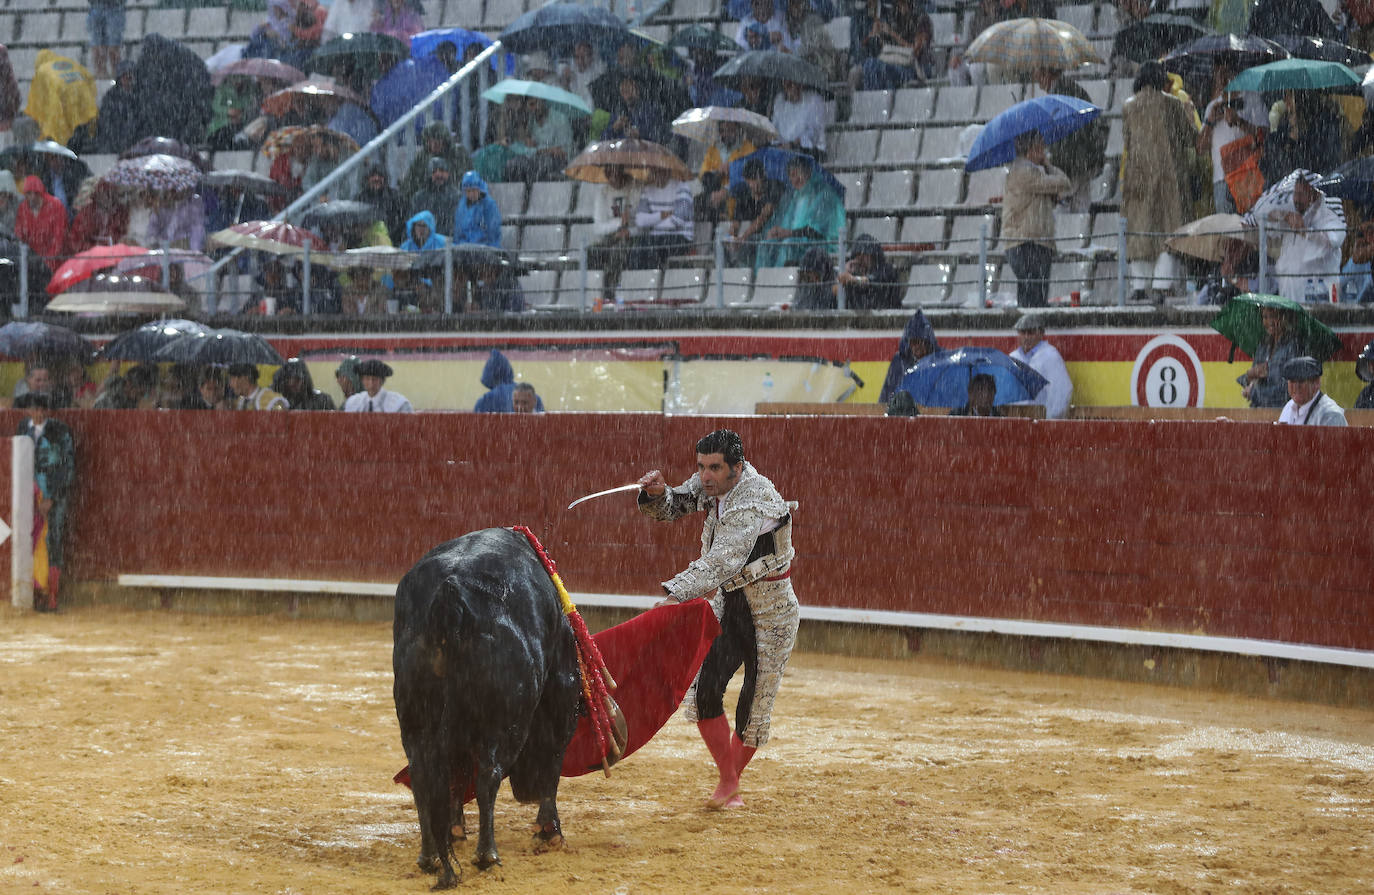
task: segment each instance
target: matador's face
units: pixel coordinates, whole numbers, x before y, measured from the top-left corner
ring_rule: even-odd
[[[727,493],[734,486],[742,469],[742,462],[733,466],[727,464],[722,453],[703,454],[697,453],[697,470],[706,496],[719,497]]]

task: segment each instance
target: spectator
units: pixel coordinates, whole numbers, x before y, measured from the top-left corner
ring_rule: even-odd
[[[743,51],[753,49],[748,39],[747,33],[751,26],[760,26],[767,37],[769,47],[776,47],[782,44],[785,25],[783,10],[775,4],[774,0],[751,0],[750,13],[741,20],[736,32],[735,41]]]
[[[780,206],[771,219],[766,235],[767,242],[760,244],[756,253],[756,266],[788,266],[796,263],[811,244],[821,244],[829,251],[834,251],[834,242],[843,223],[845,212],[838,192],[814,172],[814,163],[809,157],[799,156],[789,160],[785,169],[792,189],[786,193]]]
[[[325,15],[314,0],[267,0],[267,19],[254,30],[244,51],[244,57],[276,58],[303,70],[311,53],[318,46],[324,27]]]
[[[1056,142],[1049,150],[1052,162],[1068,176],[1074,188],[1065,199],[1066,210],[1072,213],[1085,213],[1090,210],[1092,181],[1102,172],[1109,129],[1106,119],[1099,118]],[[1066,77],[1059,69],[1040,68],[1033,73],[1034,82],[1048,95],[1065,95],[1091,103],[1091,98],[1075,79]]]
[[[489,390],[477,400],[473,411],[481,413],[504,412],[515,412],[513,397],[516,387],[514,371],[508,359],[498,350],[492,349],[480,377],[480,383]],[[544,412],[542,400],[536,397],[535,412]]]
[[[1037,314],[1031,313],[1021,317],[1015,325],[1019,346],[1010,354],[1011,358],[1027,364],[1047,380],[1047,385],[1027,403],[1045,406],[1048,419],[1060,419],[1065,417],[1071,400],[1073,387],[1066,365],[1057,349],[1045,340],[1043,319]]]
[[[342,360],[335,371],[336,384],[340,387],[342,395],[340,406],[347,402],[348,398],[362,390],[361,378],[356,370],[360,362],[357,356],[350,355]]]
[[[377,5],[377,0],[334,0],[329,6],[329,11],[322,26],[321,41],[327,41],[337,36],[348,33],[361,33],[370,30]]]
[[[157,405],[159,409],[181,410],[207,409],[199,391],[200,381],[199,370],[191,364],[174,363],[169,368],[162,382],[162,389]]]
[[[516,413],[543,413],[542,401],[537,394],[534,386],[529,383],[522,382],[516,384],[512,396],[512,410]]]
[[[79,362],[74,361],[66,365],[57,372],[52,390],[54,409],[72,408],[91,409],[100,389],[88,379],[86,368]]]
[[[1352,244],[1350,257],[1342,269],[1340,280],[1340,297],[1343,302],[1358,303],[1374,302],[1374,253],[1374,222],[1366,221],[1359,226]]]
[[[517,156],[508,160],[506,174],[508,180],[524,180],[528,182],[565,179],[562,172],[573,155],[575,142],[572,127],[567,116],[541,99],[531,97],[526,99],[526,107],[529,118],[529,135],[533,150],[531,154]]]
[[[581,97],[590,107],[595,108],[596,100],[591,91],[591,84],[607,72],[607,67],[588,40],[580,40],[573,44],[571,58],[559,68],[559,82],[563,88]]]
[[[7,170],[0,170],[0,232],[13,233],[15,229],[15,221],[18,208],[24,197],[17,187],[13,174]]]
[[[100,104],[97,118],[99,147],[103,153],[120,153],[137,141],[141,124],[141,113],[136,86],[137,82],[134,63],[125,61],[118,64],[114,84],[106,93]]]
[[[17,399],[27,394],[42,394],[51,397],[53,392],[53,383],[49,366],[45,361],[32,360],[25,362],[25,374],[15,385],[13,391],[13,397]]]
[[[125,0],[89,0],[88,26],[95,79],[113,79],[120,61],[120,50],[123,43],[125,24]]]
[[[697,219],[715,222],[726,216],[730,197],[729,184],[729,166],[734,162],[755,152],[756,148],[751,140],[744,135],[742,130],[735,122],[721,121],[717,125],[718,142],[708,147],[699,170],[699,179],[702,189],[695,199],[695,210]]]
[[[849,257],[844,270],[837,275],[838,284],[845,288],[846,308],[856,310],[874,310],[899,308],[902,301],[902,288],[897,272],[887,260],[881,244],[871,235],[865,233],[857,236],[851,245]]]
[[[1288,309],[1261,307],[1260,314],[1265,335],[1258,344],[1250,368],[1236,380],[1242,387],[1242,395],[1252,407],[1282,408],[1287,399],[1287,389],[1281,370],[1287,361],[1299,355],[1302,349],[1297,340],[1294,312]]]
[[[272,381],[272,388],[287,400],[290,410],[319,411],[331,411],[337,409],[333,399],[313,385],[313,380],[308,366],[297,358],[291,358],[274,373]]]
[[[1365,345],[1357,359],[1355,368],[1357,376],[1361,381],[1367,383],[1360,393],[1354,405],[1354,409],[1374,409],[1374,340]]]
[[[1345,160],[1344,146],[1346,138],[1344,118],[1328,96],[1312,90],[1294,91],[1285,91],[1281,102],[1275,104],[1276,113],[1271,113],[1269,120],[1271,127],[1264,141],[1261,167],[1266,183],[1275,183],[1294,169],[1300,168],[1320,172],[1331,172]]]
[[[379,132],[377,120],[372,111],[356,103],[345,101],[340,104],[338,108],[326,123],[327,127],[352,138],[360,147],[368,144]]]
[[[204,205],[200,196],[188,190],[155,193],[150,196],[151,211],[144,246],[180,248],[198,252],[203,251],[205,240],[205,226]]]
[[[135,73],[135,83],[140,116],[140,123],[136,137],[167,136],[194,146],[204,142],[207,126],[212,117],[213,86],[204,61],[186,46],[155,33],[143,37]]]
[[[67,228],[67,217],[65,209],[59,201],[48,194],[39,178],[30,174],[24,179],[23,188],[25,198],[16,213],[15,236],[26,244],[55,270],[59,263]]]
[[[1015,137],[1015,157],[1007,176],[1004,190],[1002,235],[1008,260],[1017,278],[1017,304],[1021,307],[1045,307],[1048,303],[1048,283],[1054,252],[1055,224],[1053,212],[1055,203],[1073,187],[1065,172],[1047,163],[1045,143],[1037,130]]]
[[[224,368],[211,366],[205,369],[200,377],[199,392],[205,409],[220,410],[234,409],[228,390],[227,379]]]
[[[829,254],[820,246],[813,246],[803,255],[798,267],[798,283],[792,307],[797,310],[832,310],[836,308],[835,280],[834,264]]]
[[[599,187],[593,209],[592,231],[595,241],[588,246],[588,267],[603,270],[603,298],[612,300],[622,272],[628,259],[629,250],[635,234],[634,213],[638,206],[643,189],[641,184],[628,175],[625,169],[619,166],[605,167],[606,182]]]
[[[473,268],[472,289],[472,305],[470,310],[495,312],[519,312],[525,310],[526,305],[523,290],[517,275],[518,267],[502,255],[480,260]]]
[[[72,208],[84,178],[82,166],[75,165],[63,156],[44,152],[45,166],[41,172],[36,172],[43,182],[50,195],[59,200],[67,211],[69,217],[73,213]]]
[[[394,278],[397,291],[397,299],[403,304],[409,304],[401,300],[404,294],[413,294],[415,307],[428,312],[439,310],[439,298],[434,287],[434,277],[439,275],[442,264],[442,251],[448,243],[447,239],[435,231],[435,217],[430,211],[419,211],[407,221],[407,237],[399,247],[403,251],[433,253],[429,259],[423,261],[413,270],[395,272]]]
[[[14,121],[21,113],[23,100],[7,48],[0,43],[0,134],[11,131]]]
[[[747,25],[744,31],[744,36],[747,46],[747,51],[765,51],[774,50],[775,46],[770,39],[766,26],[758,23]]]
[[[907,322],[899,342],[898,349],[890,361],[879,396],[879,403],[888,403],[899,393],[901,382],[906,372],[922,358],[938,349],[938,341],[931,325],[921,310],[917,309]]]
[[[40,139],[50,139],[64,145],[75,139],[82,142],[81,150],[85,152],[85,140],[98,114],[96,83],[87,70],[74,61],[49,49],[42,49],[38,53],[24,111],[38,126]],[[14,140],[20,146],[20,135],[15,127]]]
[[[462,195],[454,211],[453,226],[453,238],[456,243],[471,243],[500,248],[502,217],[496,202],[489,194],[488,185],[476,171],[470,170],[463,175],[461,183]]]
[[[430,158],[439,157],[448,160],[448,171],[466,171],[472,168],[472,160],[467,150],[458,144],[444,122],[436,121],[428,124],[422,129],[420,137],[424,152],[417,153],[397,189],[401,195],[408,198],[429,185],[431,180]]]
[[[350,396],[346,401],[343,408],[344,412],[370,412],[413,413],[414,410],[409,400],[402,394],[384,388],[385,381],[395,373],[388,364],[376,359],[368,359],[357,364],[357,372],[361,380],[362,390]]]
[[[555,84],[557,72],[549,53],[541,48],[521,55],[517,61],[517,76],[522,79],[551,84]]]
[[[742,184],[731,190],[734,208],[725,247],[728,263],[734,265],[754,266],[758,244],[769,222],[781,206],[784,198],[785,187],[780,182],[767,177],[764,163],[758,159],[750,159],[744,163],[742,171]]]
[[[872,27],[865,39],[867,44],[862,62],[856,67],[858,77],[851,71],[851,83],[864,90],[895,90],[913,82],[923,84],[935,75],[935,63],[932,50],[934,36],[932,22],[929,15],[918,9],[914,0],[895,0],[882,16],[874,19]]]
[[[826,29],[826,20],[814,10],[809,0],[787,0],[784,9],[784,24],[780,50],[795,55],[821,69],[830,81],[842,80],[844,76],[844,59],[836,49]]]
[[[651,80],[653,76],[647,73],[633,70],[623,70],[620,76],[618,92],[610,110],[610,121],[600,138],[604,140],[630,138],[637,138],[667,144],[672,138],[668,117],[658,99],[647,94],[643,87],[644,82]]]
[[[74,439],[66,424],[49,416],[52,406],[50,396],[32,392],[16,400],[15,407],[26,412],[27,418],[19,423],[16,435],[31,437],[35,443],[33,467],[35,494],[34,534],[44,536],[41,544],[35,544],[34,571],[35,578],[34,609],[45,612],[57,612],[61,571],[64,567],[63,546],[68,501],[76,476]],[[46,553],[46,568],[42,566],[40,548]]]
[[[1224,88],[1239,72],[1239,60],[1230,54],[1219,54],[1214,58],[1212,87],[1213,97],[1204,109],[1202,130],[1196,136],[1196,150],[1199,155],[1210,153],[1213,171],[1213,203],[1215,213],[1236,213],[1237,205],[1226,179],[1227,172],[1223,161],[1222,148],[1248,137],[1262,140],[1269,123],[1268,112],[1258,92],[1251,91],[1227,93]]]
[[[1134,84],[1135,91],[1122,108],[1125,157],[1122,176],[1122,209],[1128,228],[1127,254],[1137,295],[1144,298],[1144,290],[1157,290],[1166,285],[1173,258],[1164,253],[1164,240],[1186,221],[1184,201],[1187,164],[1186,148],[1194,141],[1193,117],[1183,102],[1167,93],[1168,79],[1162,65],[1154,61],[1143,64]]]
[[[411,196],[410,201],[410,210],[412,217],[422,211],[428,211],[433,214],[438,233],[446,237],[451,236],[455,220],[455,214],[463,197],[450,181],[451,173],[448,160],[440,156],[434,156],[429,160],[430,180],[428,185]]]
[[[405,238],[406,216],[406,206],[399,192],[389,185],[385,168],[379,162],[365,165],[361,188],[354,195],[354,200],[372,205],[385,225],[392,244],[398,243]]]
[[[663,267],[670,255],[687,253],[692,247],[692,239],[694,232],[693,201],[689,187],[685,181],[673,180],[667,170],[653,167],[649,172],[649,181],[642,193],[634,215],[637,233],[631,243],[627,266],[632,269]]]
[[[752,76],[739,77],[737,84],[740,96],[736,106],[766,117],[771,116],[773,95],[764,89],[771,83],[763,79]]]
[[[237,398],[235,405],[236,410],[289,410],[290,406],[286,398],[275,391],[258,385],[259,371],[253,363],[235,363],[228,367],[228,382],[230,389]]]
[[[824,160],[826,147],[825,134],[828,121],[824,102],[817,91],[805,89],[797,82],[784,80],[778,93],[774,96],[771,118],[779,133],[778,145],[808,154],[820,162]]]
[[[134,366],[121,376],[114,369],[106,380],[100,395],[96,399],[93,406],[96,409],[153,409],[156,404],[156,393],[159,377],[158,369],[154,364],[140,364]]]
[[[1267,219],[1280,233],[1280,250],[1273,269],[1279,283],[1279,294],[1297,302],[1323,301],[1328,297],[1330,287],[1338,282],[1341,266],[1341,253],[1346,233],[1344,220],[1315,186],[1320,177],[1311,171],[1299,170],[1291,192],[1291,201],[1280,200],[1263,206]]]
[[[693,107],[700,108],[712,105],[730,107],[739,106],[741,94],[718,83],[713,75],[725,61],[725,57],[708,48],[694,47],[688,50],[691,72],[688,82],[689,99]]]
[[[973,376],[968,385],[968,402],[961,407],[950,411],[949,416],[1004,417],[1003,411],[994,406],[996,394],[996,382],[992,374],[980,373]]]
[[[1278,424],[1336,426],[1348,426],[1343,409],[1332,399],[1321,391],[1322,364],[1310,356],[1291,358],[1282,365],[1281,373],[1287,382],[1288,402],[1284,405],[1278,420]]]

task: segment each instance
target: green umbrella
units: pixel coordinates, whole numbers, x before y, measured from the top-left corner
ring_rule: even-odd
[[[741,50],[740,46],[732,39],[715,28],[699,24],[693,24],[678,30],[667,43],[669,48],[700,49],[708,50],[719,54],[736,54]]]
[[[1362,78],[1346,65],[1336,62],[1295,58],[1288,58],[1250,68],[1237,75],[1226,87],[1226,91],[1251,91],[1314,90],[1336,88],[1359,88]]]
[[[481,95],[483,99],[500,104],[509,96],[519,96],[536,98],[552,104],[559,105],[573,112],[590,116],[592,110],[581,97],[569,91],[542,82],[511,78],[506,78],[484,91]]]
[[[1233,360],[1236,348],[1253,358],[1260,343],[1267,336],[1262,322],[1261,308],[1272,308],[1290,311],[1293,316],[1292,330],[1298,342],[1300,352],[1323,361],[1334,355],[1341,347],[1340,340],[1332,330],[1312,316],[1305,307],[1292,300],[1271,294],[1246,293],[1232,298],[1210,325],[1231,341],[1232,347],[1228,362]]]
[[[381,77],[382,73],[409,56],[409,44],[390,35],[370,32],[342,34],[322,44],[311,55],[306,66],[307,72],[334,75],[345,75],[351,72],[359,74],[367,80],[374,81]]]

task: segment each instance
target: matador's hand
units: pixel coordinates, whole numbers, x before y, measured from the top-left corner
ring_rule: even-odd
[[[653,497],[658,497],[666,492],[668,485],[660,470],[655,469],[647,473],[638,480],[639,486],[648,494]]]

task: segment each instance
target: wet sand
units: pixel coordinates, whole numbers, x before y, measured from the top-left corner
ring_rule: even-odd
[[[496,823],[503,866],[481,873],[469,864],[472,842],[458,844],[463,890],[474,892],[637,892],[1248,893],[1366,892],[1374,889],[1374,712],[1096,680],[973,669],[931,660],[893,661],[799,654],[788,672],[768,744],[745,775],[746,810],[708,813],[701,804],[714,782],[708,757],[693,728],[677,719],[613,773],[565,780],[559,797],[567,844],[564,850],[536,856],[527,831],[535,807],[516,805],[503,787]],[[0,618],[0,892],[127,893],[398,893],[427,891],[434,879],[415,870],[419,831],[408,791],[389,782],[404,762],[391,700],[390,625],[80,608],[52,617],[4,608]]]

